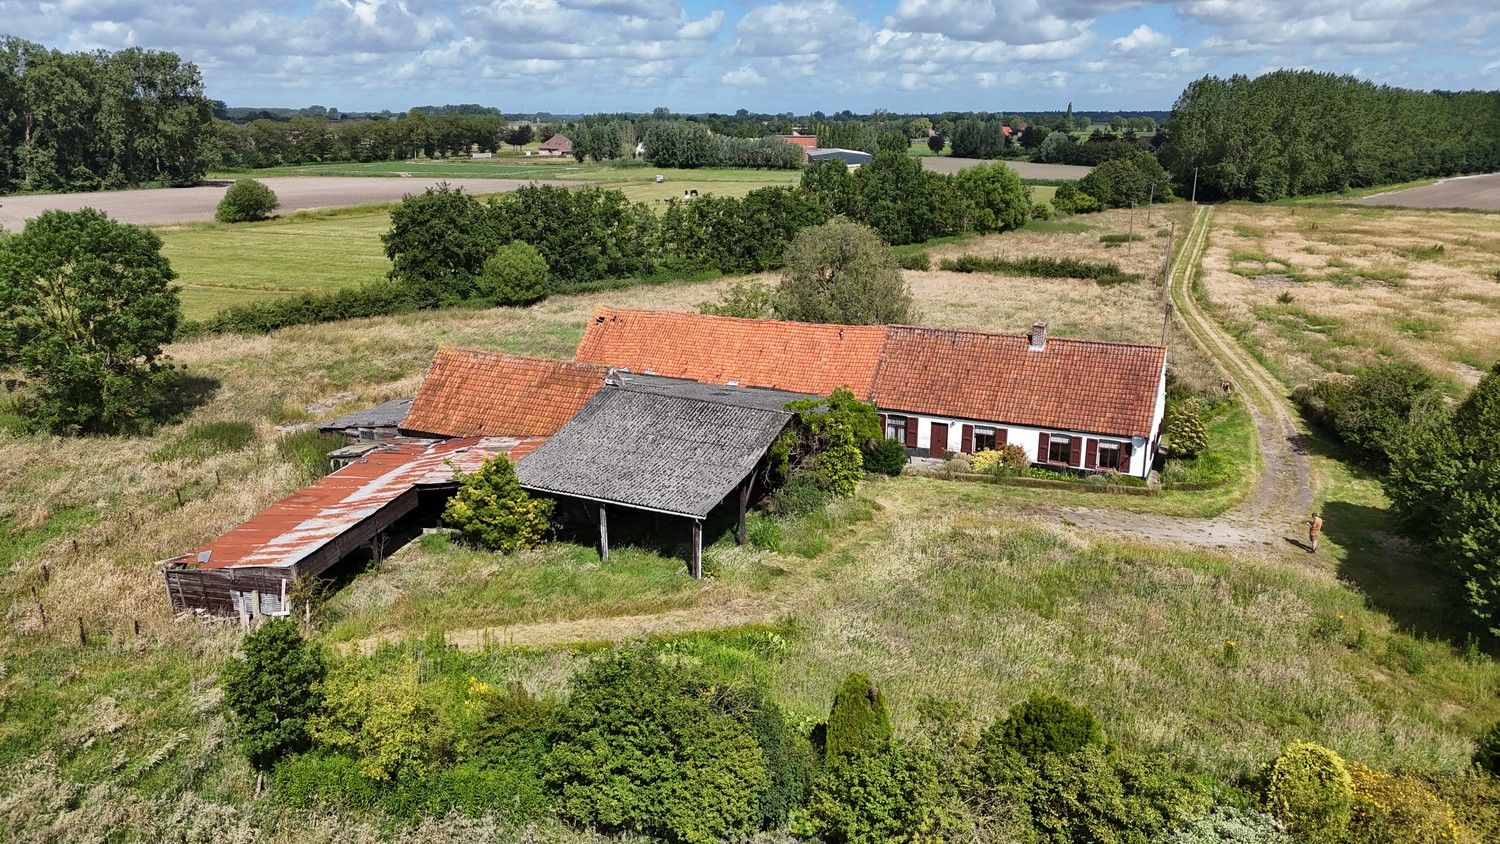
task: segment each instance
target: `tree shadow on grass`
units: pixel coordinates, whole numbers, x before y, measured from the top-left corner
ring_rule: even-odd
[[[161,423],[170,424],[182,421],[195,410],[205,405],[215,397],[222,386],[222,382],[216,378],[191,373],[183,369],[178,369],[170,372],[164,379],[164,390],[165,400],[161,409]]]
[[[1490,654],[1500,654],[1500,643],[1470,617],[1459,579],[1442,568],[1428,549],[1401,539],[1392,532],[1389,513],[1386,509],[1339,501],[1328,501],[1322,508],[1325,535],[1342,549],[1343,556],[1338,565],[1339,578],[1358,587],[1371,607],[1389,616],[1404,631],[1426,638],[1439,639],[1461,649],[1476,641]]]

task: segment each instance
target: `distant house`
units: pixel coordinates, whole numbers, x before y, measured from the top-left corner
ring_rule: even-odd
[[[563,134],[555,134],[542,143],[537,151],[537,155],[554,157],[563,156],[571,156],[573,152],[573,142]]]
[[[777,136],[782,141],[796,145],[801,147],[809,152],[817,148],[817,137],[814,135],[805,135],[798,133],[794,133],[790,135]]]
[[[887,437],[903,442],[910,456],[942,458],[949,452],[970,453],[1007,444],[1019,445],[1034,465],[1086,473],[1109,470],[1139,477],[1148,476],[1158,448],[1165,400],[1165,347],[1047,337],[1046,326],[1038,322],[1026,336],[906,326],[834,326],[649,311],[599,309],[588,326],[575,354],[575,361],[714,383],[730,383],[825,395],[841,385],[878,407]]]

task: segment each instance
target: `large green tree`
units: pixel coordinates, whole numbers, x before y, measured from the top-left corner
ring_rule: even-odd
[[[866,325],[914,322],[914,299],[889,249],[872,228],[837,217],[828,223],[801,230],[786,253],[783,282],[778,287],[776,309],[781,318],[795,321]]]
[[[27,222],[22,234],[0,241],[0,366],[17,368],[26,382],[20,408],[33,428],[61,433],[107,433],[131,429],[157,418],[169,403],[162,347],[172,341],[181,314],[174,273],[161,252],[161,240],[147,229],[115,222],[99,211],[88,209],[75,212],[49,211]]]
[[[474,292],[476,277],[500,241],[493,215],[476,199],[459,188],[442,183],[417,195],[408,195],[391,213],[391,230],[381,236],[387,256],[392,261],[391,278],[409,286],[420,307],[433,307],[442,303],[466,298]]]

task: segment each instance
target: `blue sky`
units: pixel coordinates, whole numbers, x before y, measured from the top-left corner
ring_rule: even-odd
[[[201,66],[210,95],[235,105],[332,106],[346,110],[401,109],[423,103],[476,102],[515,112],[641,111],[664,105],[676,111],[854,111],[1035,110],[1062,108],[1070,101],[1079,109],[1167,109],[1186,83],[1205,74],[1257,73],[1285,66],[1343,72],[1406,88],[1500,88],[1500,2],[1484,0],[921,0],[499,0],[0,0],[0,31],[66,49],[149,47],[176,51]]]

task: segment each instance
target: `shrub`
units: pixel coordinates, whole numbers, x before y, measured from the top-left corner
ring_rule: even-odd
[[[1091,712],[1062,698],[1049,695],[1034,695],[1025,701],[1012,707],[1006,718],[991,725],[983,734],[981,742],[1001,745],[1034,762],[1048,755],[1073,753],[1086,746],[1102,743],[1102,730]]]
[[[978,473],[1000,476],[1011,476],[1023,473],[1030,466],[1030,460],[1023,448],[1014,444],[1006,444],[994,449],[984,449],[973,455],[972,464],[973,470]]]
[[[1349,826],[1354,799],[1353,784],[1342,758],[1328,748],[1310,742],[1297,742],[1287,746],[1264,772],[1262,798],[1267,810],[1284,824],[1290,833],[1310,844],[1338,844]]]
[[[182,333],[186,335],[233,333],[261,334],[296,325],[317,324],[348,319],[374,317],[417,310],[418,304],[410,288],[397,282],[374,281],[324,294],[308,294],[225,308],[207,320],[186,325]]]
[[[717,302],[703,302],[698,304],[698,312],[705,314],[735,317],[749,319],[775,319],[775,291],[769,285],[758,282],[735,282],[720,298]]]
[[[468,761],[421,776],[406,776],[390,782],[380,782],[365,776],[357,759],[341,754],[314,752],[293,757],[276,766],[272,781],[274,793],[279,801],[308,809],[378,810],[398,819],[413,822],[457,812],[470,816],[494,814],[512,823],[545,817],[551,803],[535,771],[506,765],[503,761]]]
[[[1074,182],[1066,182],[1059,186],[1053,198],[1052,205],[1058,213],[1069,214],[1080,214],[1096,212],[1102,210],[1104,206],[1094,197],[1080,189],[1078,184]]]
[[[528,185],[493,199],[486,216],[495,233],[486,241],[481,263],[495,242],[520,240],[536,248],[548,266],[555,287],[583,284],[606,279],[624,279],[649,275],[658,268],[660,220],[645,204],[631,202],[622,191],[595,187],[571,188]]]
[[[773,447],[773,456],[782,475],[803,475],[832,496],[845,497],[853,494],[864,474],[864,455],[861,449],[870,445],[882,435],[879,417],[873,404],[860,401],[846,388],[835,389],[826,400],[808,399],[789,402],[785,408],[797,414],[797,428],[781,437]]]
[[[1204,783],[1174,768],[1164,756],[1108,755],[1097,746],[1087,746],[1069,755],[1047,755],[1038,764],[1036,785],[1030,796],[1031,812],[1041,840],[1058,844],[1123,844],[1144,841],[1205,812],[1212,802]]]
[[[284,756],[304,750],[309,746],[309,719],[321,709],[323,698],[320,688],[327,669],[319,646],[304,640],[292,621],[272,618],[245,636],[241,646],[242,656],[232,658],[226,663],[223,673],[224,705],[231,714],[236,734],[253,767],[262,771],[270,770]]]
[[[502,246],[484,262],[476,283],[476,292],[498,305],[528,305],[542,300],[548,295],[548,269],[545,261],[533,246],[517,241]]]
[[[144,228],[117,223],[99,211],[85,209],[77,212],[49,211],[26,222],[22,233],[0,240],[0,370],[18,370],[25,384],[16,407],[29,429],[62,434],[124,432],[143,429],[171,412],[173,383],[161,348],[173,340],[180,316],[178,291],[170,282],[177,277],[161,252],[161,238]]]
[[[504,454],[486,460],[476,472],[469,474],[454,472],[459,488],[444,507],[443,520],[455,528],[469,541],[481,547],[506,553],[537,545],[549,536],[555,503],[552,499],[533,497],[519,486],[510,459]]]
[[[891,476],[901,476],[907,463],[907,453],[902,441],[880,438],[863,450],[863,464],[866,472]]]
[[[1031,206],[1030,219],[1034,220],[1045,221],[1053,219],[1054,215],[1054,210],[1051,204],[1045,203],[1036,203]]]
[[[967,273],[980,272],[1025,276],[1092,279],[1103,285],[1138,280],[1138,276],[1123,272],[1115,263],[1094,263],[1071,258],[1032,257],[1013,259],[972,255],[966,255],[951,259],[944,259],[940,266],[942,270]]]
[[[931,259],[929,254],[925,251],[904,252],[899,256],[898,261],[900,268],[904,270],[926,271],[931,269]]]
[[[1155,844],[1296,844],[1279,822],[1271,815],[1256,811],[1241,810],[1226,806],[1217,806],[1208,813],[1173,829],[1153,840]]]
[[[1171,454],[1175,457],[1191,459],[1203,451],[1208,445],[1207,429],[1203,417],[1201,407],[1196,399],[1189,398],[1173,407],[1167,415],[1163,431]]]
[[[836,219],[826,224],[805,229],[797,234],[786,254],[784,277],[777,290],[776,309],[782,319],[805,322],[863,325],[914,322],[914,299],[889,250],[872,228],[845,220]]]
[[[802,805],[817,769],[817,763],[810,741],[790,724],[779,706],[757,687],[736,687],[718,700],[718,708],[747,725],[762,753],[768,778],[767,787],[760,800],[757,816],[757,827],[764,829],[774,828],[785,822],[791,813]]]
[[[1427,406],[1426,398],[1436,391],[1436,380],[1418,364],[1405,362],[1379,363],[1365,368],[1349,379],[1322,382],[1307,390],[1294,394],[1294,399],[1306,408],[1311,419],[1325,426],[1341,441],[1379,460],[1387,459],[1390,446],[1410,423],[1414,412]]]
[[[743,836],[754,828],[769,781],[762,751],[746,725],[710,707],[689,683],[644,649],[630,649],[603,654],[573,678],[569,699],[560,711],[544,764],[544,780],[557,796],[560,815],[572,821],[606,830],[630,830],[686,842],[708,842]]]
[[[1457,841],[1457,827],[1451,808],[1427,786],[1414,778],[1375,770],[1355,764],[1348,767],[1354,790],[1354,800],[1347,835],[1341,840],[1346,844],[1444,844]]]
[[[424,777],[453,760],[457,735],[450,710],[433,699],[422,685],[415,660],[408,659],[392,673],[373,673],[356,663],[349,663],[332,672],[323,686],[324,705],[308,721],[309,732],[321,747],[357,759],[361,774],[371,780],[390,781],[409,776]]]
[[[1500,779],[1475,767],[1456,773],[1429,776],[1429,784],[1451,808],[1464,835],[1460,840],[1469,843],[1500,841]]]
[[[952,839],[963,827],[961,807],[951,785],[940,774],[932,756],[914,748],[887,743],[863,750],[829,765],[812,787],[804,816],[793,828],[831,844],[882,844],[886,842],[934,842]]]
[[[884,700],[878,687],[870,677],[862,673],[851,673],[841,683],[836,693],[826,729],[825,753],[828,760],[835,760],[862,750],[878,747],[891,738],[891,726]]]
[[[771,496],[770,511],[779,516],[793,517],[807,514],[823,508],[833,496],[818,483],[813,473],[806,471],[793,473]]]
[[[279,200],[273,191],[263,183],[255,179],[243,178],[237,180],[230,185],[217,207],[215,218],[220,223],[235,223],[265,220],[272,216],[279,205]]]
[[[1492,775],[1500,776],[1500,722],[1496,722],[1489,729],[1479,736],[1473,761],[1476,766]]]

